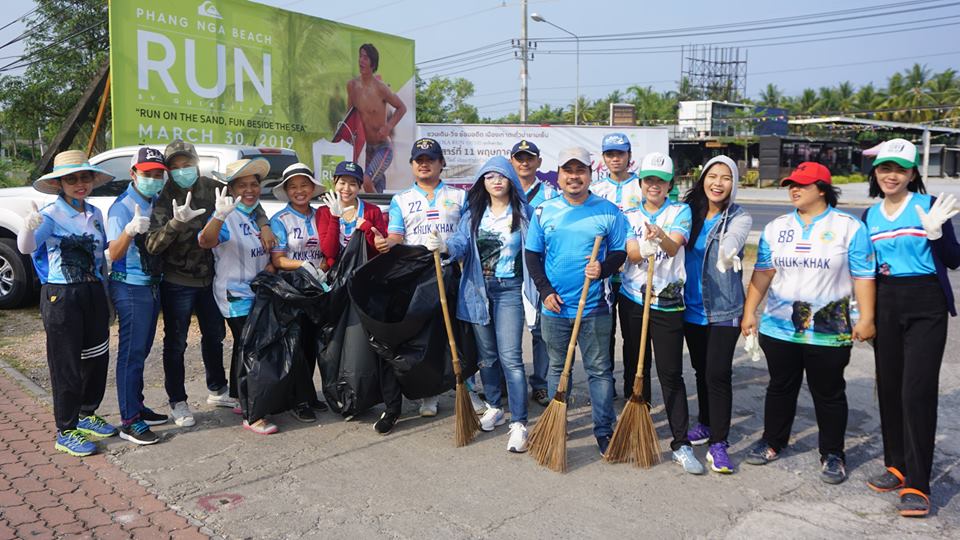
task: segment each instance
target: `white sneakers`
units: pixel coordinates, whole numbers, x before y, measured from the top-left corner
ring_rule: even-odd
[[[509,437],[507,447],[507,451],[514,453],[523,453],[527,451],[528,432],[525,425],[519,422],[512,422],[509,426]]]
[[[488,410],[488,405],[482,400],[481,400],[477,394],[473,392],[469,392],[470,397],[474,410],[477,415],[481,415]]]
[[[262,418],[251,424],[246,420],[243,421],[243,428],[261,435],[268,435],[276,433],[278,430],[277,426],[269,422],[266,419]]]
[[[229,396],[227,388],[223,388],[221,392],[208,394],[207,401],[208,404],[220,407],[234,408],[239,407],[239,401],[235,398]]]
[[[506,422],[505,416],[502,408],[499,408],[488,406],[487,411],[480,417],[480,429],[485,432],[493,431],[495,427],[502,425]]]
[[[435,417],[438,413],[438,396],[433,396],[431,397],[423,398],[420,405],[419,412],[421,417]]]
[[[181,401],[173,404],[171,408],[171,414],[176,425],[180,427],[190,427],[195,425],[195,419],[186,401]]]

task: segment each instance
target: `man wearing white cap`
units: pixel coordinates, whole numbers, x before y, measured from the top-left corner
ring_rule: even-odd
[[[563,195],[544,202],[536,209],[527,234],[525,256],[529,274],[535,282],[542,300],[541,327],[550,360],[548,375],[548,388],[551,398],[557,390],[580,299],[584,275],[591,280],[577,340],[588,377],[594,432],[601,455],[605,452],[612,434],[614,421],[612,363],[609,353],[609,337],[613,319],[604,297],[604,279],[618,270],[626,258],[625,245],[627,225],[623,215],[615,205],[589,192],[591,157],[586,149],[575,147],[563,150],[559,156],[558,180]],[[597,235],[603,238],[597,260],[588,262]]]

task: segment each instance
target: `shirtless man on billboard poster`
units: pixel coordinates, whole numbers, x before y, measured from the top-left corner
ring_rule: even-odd
[[[392,142],[390,138],[393,129],[407,111],[406,107],[397,95],[381,80],[375,76],[379,62],[379,53],[371,43],[360,45],[359,52],[359,66],[360,76],[347,82],[348,107],[354,108],[359,115],[366,143],[366,161],[363,188],[365,192],[383,192],[386,184],[385,172],[393,160]],[[387,103],[395,109],[390,116],[387,111]],[[355,140],[355,153],[360,150]]]

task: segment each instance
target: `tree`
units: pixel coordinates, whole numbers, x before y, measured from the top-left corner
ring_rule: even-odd
[[[417,122],[428,123],[474,123],[479,122],[479,115],[476,107],[467,103],[474,93],[474,87],[473,83],[463,78],[452,79],[441,77],[435,77],[426,82],[416,73],[416,102],[417,106],[416,117]]]
[[[23,74],[0,76],[0,107],[12,113],[5,128],[33,140],[39,128],[46,138],[52,137],[59,129],[96,73],[107,62],[108,52],[107,3],[100,0],[36,0],[37,10],[26,20],[25,49],[22,58],[5,63],[7,69],[25,68]],[[90,136],[92,117],[80,130],[81,136]],[[77,147],[87,142],[82,140],[74,142]]]
[[[782,106],[783,95],[782,91],[773,83],[768,83],[765,89],[761,91],[760,98],[760,105],[775,108]]]

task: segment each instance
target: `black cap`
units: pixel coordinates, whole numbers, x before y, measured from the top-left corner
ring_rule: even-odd
[[[512,157],[519,153],[527,153],[532,155],[536,157],[540,157],[540,151],[538,147],[532,142],[525,140],[521,140],[513,146],[510,155]]]
[[[443,159],[443,152],[441,146],[436,140],[429,138],[421,138],[414,143],[411,152],[410,162],[425,154],[432,159],[437,160]]]

